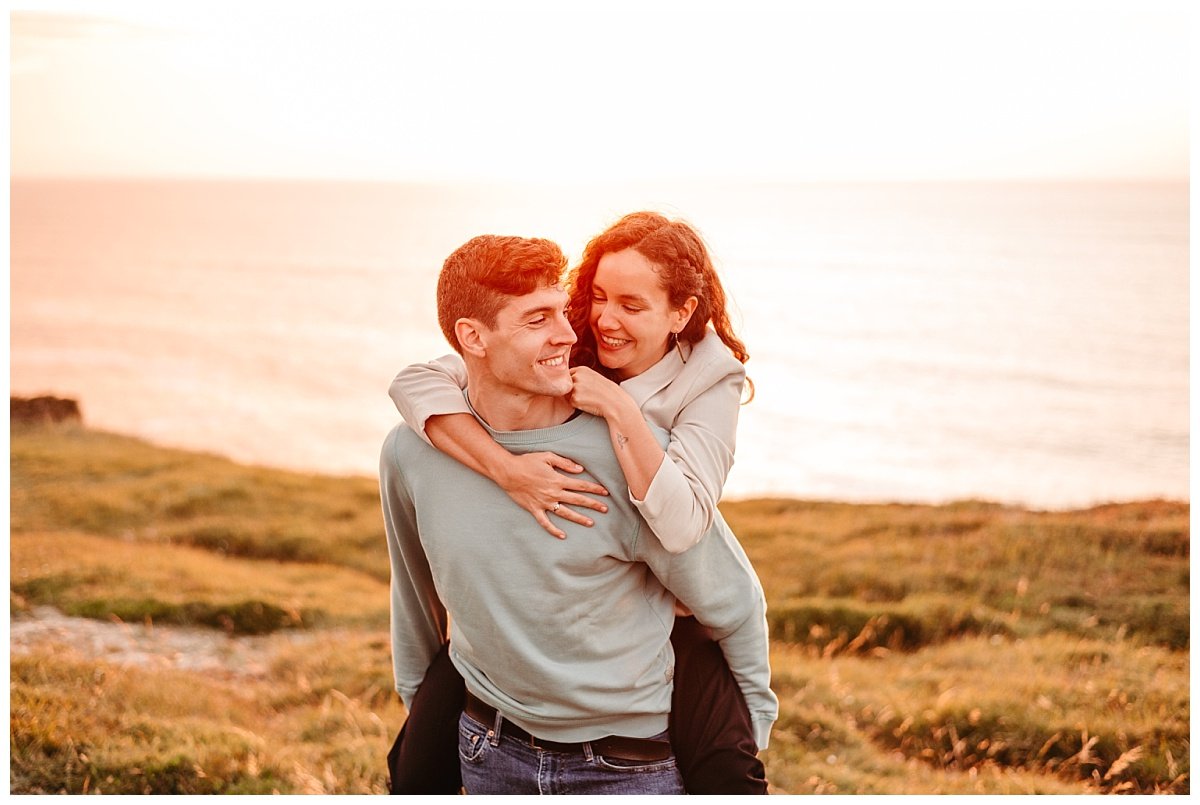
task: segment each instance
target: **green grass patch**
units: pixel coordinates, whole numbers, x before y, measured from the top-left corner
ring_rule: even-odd
[[[897,622],[909,615],[924,623],[918,612],[930,601],[952,600],[957,613],[983,613],[982,632],[996,627],[993,613],[1003,613],[1013,633],[1029,636],[1065,630],[1087,638],[1126,638],[1185,650],[1189,644],[1189,504],[1157,501],[1107,506],[1075,512],[1034,512],[974,501],[940,506],[887,504],[861,505],[766,499],[725,503],[721,508],[757,570],[773,607],[819,606],[820,600],[886,604],[875,608]]]
[[[334,564],[353,568],[386,582],[389,575],[376,480],[368,478],[322,476],[241,465],[221,457],[160,448],[134,438],[78,428],[13,428],[10,457],[13,533],[73,531],[143,542],[190,545],[224,555],[283,561]]]
[[[346,567],[232,558],[184,546],[150,544],[79,534],[22,534],[13,534],[10,545],[10,598],[19,602],[18,609],[33,604],[52,605],[69,614],[98,618],[208,626],[235,633],[256,634],[292,627],[310,628],[321,625],[386,625],[388,621],[388,586],[376,578]]]
[[[878,653],[882,651],[912,651],[923,646],[971,635],[1012,633],[1004,614],[988,611],[979,605],[969,606],[945,596],[910,596],[895,604],[845,599],[803,599],[782,601],[771,606],[768,611],[771,639],[813,647],[826,656],[842,653]]]

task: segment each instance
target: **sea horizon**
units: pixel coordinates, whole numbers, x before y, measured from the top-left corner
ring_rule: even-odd
[[[1149,499],[1189,500],[1187,181],[1157,180],[1076,180],[539,183],[127,177],[11,178],[11,306],[10,383],[13,395],[49,394],[79,399],[87,425],[260,465],[337,475],[372,475],[381,438],[398,418],[385,390],[401,366],[449,352],[433,318],[432,284],[443,256],[472,234],[490,230],[553,237],[574,261],[586,240],[623,212],[645,206],[690,220],[706,238],[734,304],[734,321],[749,348],[758,398],[741,410],[737,459],[725,497],[931,503],[978,499],[1042,509],[1083,508],[1097,503]]]

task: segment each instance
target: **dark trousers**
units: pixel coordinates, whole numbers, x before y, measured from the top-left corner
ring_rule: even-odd
[[[765,768],[758,758],[749,714],[740,690],[719,646],[693,617],[677,617],[671,638],[676,658],[674,689],[669,725],[672,747],[688,794],[766,794]],[[388,756],[391,794],[458,794],[461,787],[458,752],[458,720],[465,704],[465,684],[449,659],[447,646],[443,646],[432,662],[413,701],[411,709]]]

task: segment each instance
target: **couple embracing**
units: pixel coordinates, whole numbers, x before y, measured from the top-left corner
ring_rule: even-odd
[[[549,240],[486,235],[470,240],[447,258],[437,282],[438,321],[456,355],[402,370],[390,393],[405,421],[386,437],[380,459],[380,486],[391,566],[392,656],[397,690],[410,714],[389,756],[392,793],[597,794],[767,793],[759,750],[764,749],[779,707],[770,687],[765,600],[753,568],[716,507],[731,464],[747,354],[728,322],[725,295],[703,241],[689,225],[653,213],[630,213],[587,244],[581,263],[564,278],[566,258]]]

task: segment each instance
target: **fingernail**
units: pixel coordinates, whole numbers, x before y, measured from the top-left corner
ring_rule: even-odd
[[[586,525],[590,527],[590,526],[594,525],[594,522],[592,520],[588,519],[586,522]]]

